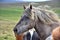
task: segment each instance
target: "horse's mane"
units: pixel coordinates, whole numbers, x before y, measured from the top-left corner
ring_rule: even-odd
[[[60,21],[58,15],[52,11],[51,10],[43,9],[37,7],[33,7],[33,9],[31,9],[36,11],[35,15],[37,15],[42,22],[46,24],[46,23],[49,24],[53,23],[58,22]]]
[[[39,8],[40,7],[34,7],[33,5],[32,10],[33,10],[32,13],[34,11],[36,13],[34,13],[37,17],[38,18],[39,16],[39,21],[40,19],[43,23],[48,24],[55,23],[56,22],[60,22],[60,20],[57,14],[51,10]],[[29,11],[27,10],[26,10],[27,12]],[[28,7],[29,9],[29,6]]]

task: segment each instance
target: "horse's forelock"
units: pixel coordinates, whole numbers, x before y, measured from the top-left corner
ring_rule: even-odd
[[[34,6],[31,10],[29,6],[27,7],[26,8],[24,12],[24,16],[25,15],[34,20],[34,16],[35,16],[33,12],[35,11]]]

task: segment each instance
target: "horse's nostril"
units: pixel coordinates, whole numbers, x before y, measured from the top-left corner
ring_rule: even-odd
[[[17,32],[17,28],[16,29],[15,27],[14,32]]]

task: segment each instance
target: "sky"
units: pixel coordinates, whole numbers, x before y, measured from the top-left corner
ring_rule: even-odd
[[[48,0],[22,0],[24,1],[33,2],[37,2],[46,1]]]
[[[37,2],[46,1],[48,0],[0,0],[0,2],[17,2],[15,1],[24,2]]]

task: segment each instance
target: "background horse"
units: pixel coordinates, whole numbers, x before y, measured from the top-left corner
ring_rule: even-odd
[[[32,28],[36,28],[35,29],[39,36],[40,40],[44,40],[50,35],[51,35],[52,30],[57,27],[60,26],[60,21],[58,17],[55,13],[51,11],[46,9],[42,9],[37,7],[32,7],[32,5],[31,5],[27,7],[24,6],[24,12],[22,13],[24,13],[21,19],[17,24],[14,29],[14,33],[18,35],[19,35],[27,31]]]
[[[40,40],[40,39],[36,31],[29,30],[25,35],[23,39],[24,40]]]
[[[30,29],[30,30],[26,32],[19,35],[15,34],[16,38],[16,40],[40,40],[40,39],[37,33],[34,29]]]
[[[60,26],[54,29],[53,30],[51,35],[47,38],[45,39],[48,40],[60,40]]]
[[[60,27],[55,28],[52,32],[52,36],[53,40],[60,40]]]

